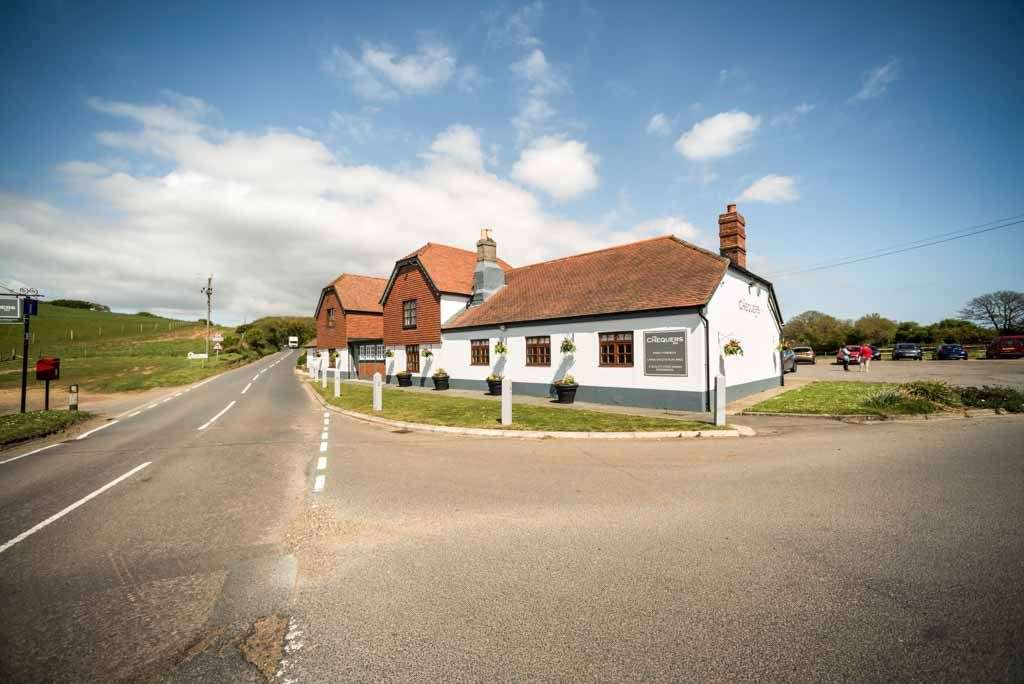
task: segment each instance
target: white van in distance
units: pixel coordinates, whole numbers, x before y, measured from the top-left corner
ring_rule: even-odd
[[[288,348],[298,348],[299,344],[299,338],[296,336],[288,336]]]

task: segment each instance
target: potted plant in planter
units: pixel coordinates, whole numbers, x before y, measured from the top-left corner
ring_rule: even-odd
[[[574,403],[576,392],[579,386],[572,375],[567,375],[553,383],[557,394],[557,403],[564,404],[570,404]]]
[[[400,387],[410,387],[412,383],[411,379],[412,375],[410,371],[406,370],[405,371],[401,371],[396,374],[397,381]]]
[[[501,394],[503,375],[499,374],[491,374],[486,379],[488,386],[488,395],[500,396]]]
[[[725,356],[734,356],[743,355],[743,350],[740,342],[736,339],[731,339],[723,346],[723,352]]]
[[[438,368],[432,375],[432,379],[436,390],[440,391],[449,389],[449,376],[444,368]]]

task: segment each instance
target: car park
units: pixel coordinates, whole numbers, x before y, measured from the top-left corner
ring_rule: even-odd
[[[892,360],[895,361],[906,358],[919,360],[923,360],[923,350],[915,343],[897,343],[894,347],[892,354]]]
[[[967,352],[961,344],[942,344],[935,350],[935,360],[966,360],[968,356]]]
[[[794,350],[790,349],[784,349],[782,352],[782,365],[783,373],[793,372],[794,374],[797,370],[796,363],[796,355]]]
[[[999,358],[1021,358],[1024,354],[1024,335],[1011,335],[997,337],[994,341],[990,343],[986,349],[986,359]]]
[[[792,349],[794,354],[796,363],[805,363],[816,364],[816,355],[813,349],[808,346],[797,346]]]

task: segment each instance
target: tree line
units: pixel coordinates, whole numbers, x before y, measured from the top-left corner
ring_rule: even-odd
[[[790,319],[783,327],[783,336],[790,345],[806,345],[818,350],[827,351],[837,349],[844,344],[865,343],[886,346],[897,342],[983,344],[1002,334],[1019,334],[1024,332],[1024,292],[1001,291],[973,298],[958,313],[960,317],[945,319],[925,326],[915,321],[897,321],[884,317],[877,313],[868,314],[857,319],[840,319],[819,311],[806,311]]]

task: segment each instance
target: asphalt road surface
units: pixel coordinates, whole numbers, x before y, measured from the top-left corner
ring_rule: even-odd
[[[252,382],[253,368],[237,370],[84,438],[0,465],[0,545],[112,482],[116,484],[0,552],[3,599],[3,680],[159,679],[184,681],[511,680],[957,679],[1020,680],[1024,674],[1024,417],[861,425],[809,419],[757,419],[760,437],[731,440],[633,442],[492,440],[388,430],[324,412],[301,387],[289,357]],[[232,401],[237,402],[204,430],[198,430]]]

